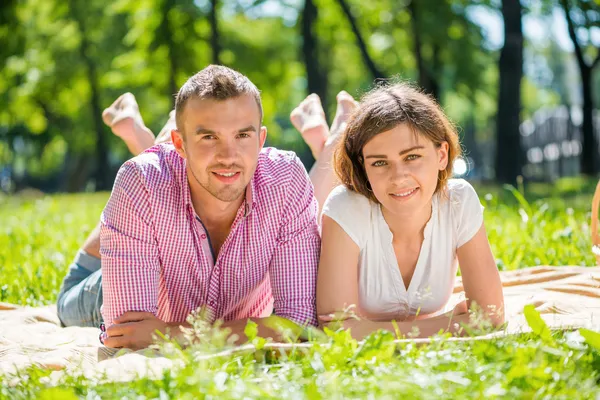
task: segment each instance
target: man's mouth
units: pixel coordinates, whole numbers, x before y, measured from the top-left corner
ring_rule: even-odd
[[[225,173],[221,173],[215,172],[215,174],[226,177],[231,177],[235,175],[236,173],[237,172]]]
[[[241,172],[231,171],[212,171],[212,172],[216,178],[220,181],[224,183],[232,183],[236,181],[240,176]]]

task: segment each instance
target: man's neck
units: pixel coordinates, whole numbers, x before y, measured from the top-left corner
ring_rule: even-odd
[[[188,179],[188,183],[190,190],[190,194],[193,207],[198,216],[209,231],[216,229],[221,231],[225,229],[230,229],[235,219],[237,212],[242,204],[245,200],[245,195],[236,200],[231,202],[225,202],[218,199],[209,193],[196,182],[192,182],[192,180]]]

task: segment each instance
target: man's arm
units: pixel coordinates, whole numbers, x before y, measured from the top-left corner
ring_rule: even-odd
[[[320,245],[317,217],[318,213],[318,205],[314,195],[314,191],[305,169],[297,157],[291,165],[291,175],[287,185],[287,190],[283,214],[275,252],[271,261],[269,270],[274,300],[274,310],[276,315],[290,320],[300,325],[317,326],[316,311],[316,282]]]
[[[151,210],[147,191],[140,178],[136,165],[131,162],[126,162],[119,171],[110,198],[101,216],[100,249],[102,264],[103,305],[102,312],[106,327],[112,326],[117,318],[129,311],[147,312],[156,315],[158,308],[159,256],[153,225]]]

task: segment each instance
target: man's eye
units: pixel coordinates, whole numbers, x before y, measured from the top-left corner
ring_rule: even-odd
[[[408,155],[406,158],[407,161],[412,161],[417,159],[421,157],[420,155],[414,154],[410,154],[412,155]]]
[[[387,165],[387,162],[382,160],[378,160],[380,161],[377,161],[371,164],[373,165],[371,166],[378,167],[382,166]]]
[[[205,135],[201,138],[204,140],[212,140],[216,138],[215,135]]]
[[[238,136],[241,138],[249,138],[250,136],[250,134],[246,133],[240,133]]]

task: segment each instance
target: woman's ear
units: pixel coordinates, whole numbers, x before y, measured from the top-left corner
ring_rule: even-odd
[[[449,160],[448,155],[449,151],[449,147],[448,142],[444,141],[443,141],[437,149],[438,155],[438,168],[440,171],[446,169],[448,165]]]

